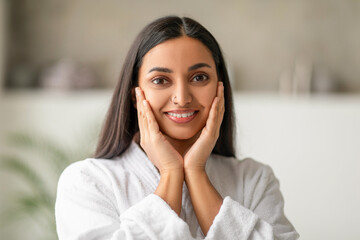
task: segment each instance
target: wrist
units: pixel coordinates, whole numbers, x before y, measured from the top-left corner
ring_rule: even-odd
[[[205,167],[198,167],[196,168],[188,168],[184,169],[184,175],[185,181],[189,180],[190,179],[196,179],[200,178],[207,177],[207,174],[205,170]]]
[[[184,167],[184,173],[187,174],[199,174],[206,173],[205,169],[205,165],[198,165],[196,166],[190,166]]]
[[[184,180],[184,172],[182,168],[181,170],[175,169],[167,169],[166,171],[162,170],[160,174],[160,179],[159,184],[157,188],[154,193],[161,197],[164,201],[168,203],[171,208],[179,215],[180,215],[182,202],[182,191]]]
[[[177,186],[177,185],[182,187],[183,181],[184,183],[185,174],[183,169],[166,169],[160,171],[160,184],[161,182],[166,183],[164,182],[172,184],[173,186]]]
[[[184,176],[184,168],[180,167],[182,168],[178,167],[180,168],[171,168],[163,169],[159,170],[160,176],[160,177],[162,176],[166,177],[165,176],[169,177],[168,176],[180,177],[178,176]]]

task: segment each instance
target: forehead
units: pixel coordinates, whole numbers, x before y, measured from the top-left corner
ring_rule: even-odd
[[[143,59],[141,69],[145,71],[155,66],[159,67],[178,68],[186,68],[200,62],[206,63],[215,69],[215,64],[211,53],[209,49],[200,41],[196,39],[188,37],[179,37],[181,38],[171,39],[159,44],[146,53]]]

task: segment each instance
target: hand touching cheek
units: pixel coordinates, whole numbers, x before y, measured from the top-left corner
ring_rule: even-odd
[[[159,127],[149,104],[145,98],[143,93],[141,89],[137,86],[136,91],[138,118],[140,133],[140,144],[146,153],[151,162],[156,166],[161,173],[171,171],[183,171],[183,160],[181,156],[173,147],[167,140],[165,136],[160,132]]]
[[[213,101],[206,123],[205,127],[203,128],[199,137],[196,141],[186,153],[184,157],[184,168],[185,172],[194,170],[197,171],[205,171],[206,162],[214,147],[219,136],[220,128],[222,122],[225,109],[224,96],[224,88],[222,82],[218,82],[217,94]]]

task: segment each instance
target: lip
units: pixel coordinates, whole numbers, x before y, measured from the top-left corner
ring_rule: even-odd
[[[173,110],[165,112],[165,115],[171,120],[176,123],[187,123],[193,120],[197,115],[197,113],[200,111],[189,109],[191,110]],[[194,114],[188,117],[183,117],[179,118],[174,116],[172,116],[168,114],[169,112],[172,113],[181,114],[185,113],[194,112]]]

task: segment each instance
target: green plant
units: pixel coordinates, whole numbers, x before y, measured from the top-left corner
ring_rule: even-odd
[[[61,146],[49,138],[36,136],[24,133],[12,133],[8,135],[7,142],[9,147],[16,149],[16,153],[8,154],[0,156],[0,170],[11,174],[11,176],[24,183],[27,189],[16,189],[17,192],[10,206],[6,206],[7,211],[0,216],[0,223],[2,226],[15,221],[26,219],[33,223],[36,222],[42,230],[42,235],[43,239],[57,239],[55,222],[54,207],[56,195],[56,183],[63,170],[70,164],[75,161],[83,159],[90,155],[94,142],[89,144],[88,141],[78,141],[85,143],[84,146],[80,146],[71,149]],[[37,168],[40,164],[42,169],[46,169],[46,177]],[[93,133],[87,137],[94,140]],[[32,161],[36,158],[36,162]],[[48,179],[50,175],[52,179]]]

